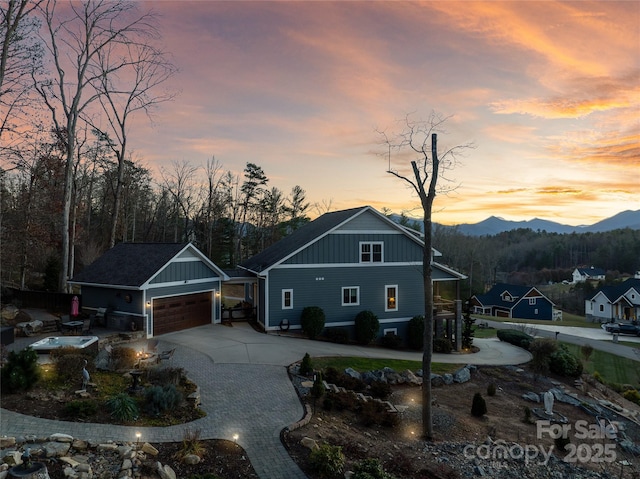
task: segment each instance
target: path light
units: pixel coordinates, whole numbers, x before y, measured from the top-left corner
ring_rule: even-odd
[[[239,436],[236,432],[233,436],[233,437],[234,442],[238,443],[237,442],[239,438]]]
[[[135,434],[136,438],[136,442],[137,446],[139,446],[141,437],[141,433],[140,432],[136,432]]]

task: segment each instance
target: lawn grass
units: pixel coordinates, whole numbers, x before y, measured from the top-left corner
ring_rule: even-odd
[[[582,360],[586,371],[592,374],[597,371],[607,383],[630,384],[637,387],[640,379],[640,362],[618,356],[613,354],[598,350],[594,350],[590,358],[589,362],[585,364],[580,351],[581,346],[567,343],[562,343],[575,355]]]
[[[312,358],[312,365],[314,369],[324,369],[328,367],[333,367],[340,371],[350,367],[355,370],[361,372],[383,369],[385,367],[389,367],[397,371],[403,371],[408,369],[414,371],[422,368],[422,361],[417,361],[375,358],[347,357],[322,357],[320,358]],[[432,373],[437,374],[451,373],[455,371],[465,364],[466,364],[462,358],[460,364],[454,364],[432,363],[431,367]]]
[[[487,328],[479,328],[476,324],[473,329],[474,338],[484,339],[496,337],[497,333],[497,329],[489,327]]]

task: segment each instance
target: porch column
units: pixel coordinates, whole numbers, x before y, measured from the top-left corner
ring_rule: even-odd
[[[455,347],[456,350],[459,351],[462,349],[462,302],[459,298],[455,302]]]

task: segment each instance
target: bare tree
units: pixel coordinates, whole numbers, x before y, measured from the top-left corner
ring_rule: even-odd
[[[62,262],[60,288],[66,290],[69,269],[70,241],[70,221],[77,125],[90,106],[101,94],[92,87],[105,73],[100,60],[115,45],[124,47],[134,44],[152,28],[153,14],[137,15],[135,4],[119,0],[90,0],[79,4],[71,2],[64,10],[58,13],[56,0],[47,0],[40,8],[44,19],[46,29],[45,48],[54,63],[54,73],[50,79],[35,78],[35,87],[50,111],[56,130],[66,132],[65,157],[66,155],[62,231]],[[116,64],[108,74],[117,74]]]
[[[163,181],[163,185],[173,198],[175,207],[174,213],[175,217],[174,228],[174,242],[183,241],[189,241],[191,237],[191,224],[193,211],[198,200],[198,190],[196,182],[196,174],[200,168],[192,165],[187,161],[172,161],[173,170],[169,171],[165,169],[161,169],[161,174]],[[182,232],[178,233],[178,222],[181,215],[183,218]]]
[[[6,3],[0,4],[0,139],[4,133],[10,132],[13,137],[8,140],[5,134],[3,139],[2,150],[11,154],[19,149],[20,139],[24,137],[26,121],[19,120],[20,116],[25,114],[32,98],[32,74],[41,68],[42,62],[42,47],[36,38],[39,25],[38,19],[33,13],[43,0],[10,0]],[[29,115],[33,118],[35,109],[31,110]],[[19,127],[15,123],[20,123]]]
[[[118,167],[111,222],[111,229],[109,243],[110,248],[115,245],[116,234],[122,199],[123,182],[125,174],[125,160],[127,153],[127,121],[132,114],[141,111],[150,116],[153,107],[174,98],[175,94],[167,91],[158,92],[158,88],[176,72],[176,68],[169,62],[165,53],[149,44],[138,42],[126,45],[112,44],[97,52],[97,63],[102,74],[97,77],[93,85],[99,95],[98,98],[109,123],[109,131],[117,141],[109,143],[116,156]],[[148,37],[154,41],[158,36],[154,27],[150,24],[145,31],[143,41]],[[89,119],[88,120],[97,130],[105,132]],[[112,74],[117,71],[117,75]]]
[[[427,440],[433,440],[432,402],[431,381],[430,381],[433,350],[434,319],[432,270],[432,213],[433,205],[438,189],[438,181],[443,171],[453,168],[458,151],[462,148],[467,148],[471,145],[458,146],[448,150],[442,155],[438,155],[437,135],[446,119],[433,112],[428,121],[415,121],[406,116],[402,132],[391,139],[385,132],[378,132],[384,137],[383,144],[387,147],[389,166],[387,172],[407,183],[419,197],[423,212],[424,236],[423,259],[424,304],[425,314],[423,337],[424,347],[422,362],[423,373],[422,404],[423,437]],[[406,152],[417,159],[410,161],[411,173],[392,169],[391,163],[392,155],[397,154],[402,157]]]

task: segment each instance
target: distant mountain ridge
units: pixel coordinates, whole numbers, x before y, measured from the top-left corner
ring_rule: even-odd
[[[625,228],[640,229],[640,210],[633,211],[627,210],[605,219],[591,225],[579,226],[572,226],[546,220],[536,218],[528,221],[513,221],[505,220],[496,216],[492,216],[478,223],[470,224],[460,224],[448,228],[455,228],[461,233],[471,236],[476,236],[495,235],[504,232],[520,228],[530,229],[534,231],[545,231],[549,233],[569,234],[574,233],[602,232]],[[442,228],[447,226],[438,225]]]

